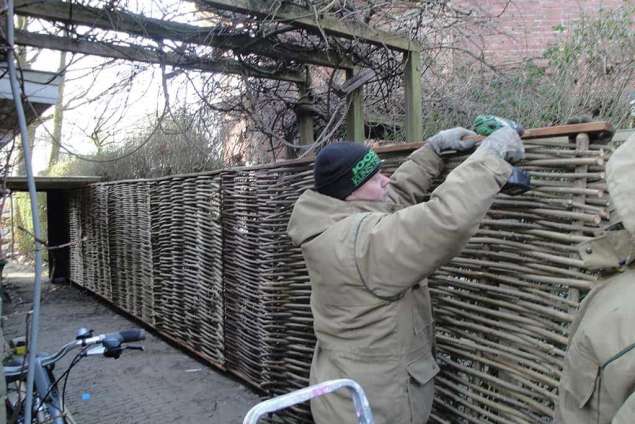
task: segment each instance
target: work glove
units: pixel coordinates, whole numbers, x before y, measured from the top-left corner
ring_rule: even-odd
[[[520,124],[512,120],[492,115],[478,115],[474,121],[474,131],[478,134],[484,136],[488,136],[501,127],[510,127],[516,130],[521,137],[524,133],[524,127]]]
[[[447,151],[457,151],[461,152],[469,150],[473,148],[475,144],[475,140],[464,140],[461,138],[468,136],[474,136],[477,134],[472,131],[459,127],[441,131],[429,139],[426,144],[431,146],[434,151],[438,154]]]
[[[482,141],[475,152],[471,155],[474,159],[488,152],[491,152],[510,163],[515,163],[524,159],[525,153],[523,143],[515,129],[508,127],[502,127],[494,132]]]

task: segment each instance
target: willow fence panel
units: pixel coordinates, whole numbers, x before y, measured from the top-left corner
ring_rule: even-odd
[[[218,366],[229,371],[271,396],[307,386],[314,342],[310,304],[311,287],[300,249],[292,245],[285,232],[294,202],[312,182],[312,163],[301,162],[247,169],[230,169],[211,174],[177,176],[155,180],[97,184],[73,193],[69,201],[70,237],[82,241],[71,246],[71,280],[107,299]],[[520,196],[499,195],[476,233],[462,253],[429,277],[436,323],[436,355],[442,370],[436,380],[436,396],[432,422],[548,423],[553,415],[569,327],[581,298],[592,287],[596,277],[582,268],[575,245],[603,232],[610,219],[603,165],[611,152],[606,143],[579,136],[577,141],[557,137],[525,141],[527,156],[521,166],[532,175],[532,190]],[[283,422],[311,422],[306,403],[281,414]],[[386,168],[389,173],[407,156],[401,151],[384,154]],[[449,158],[447,173],[463,158]]]

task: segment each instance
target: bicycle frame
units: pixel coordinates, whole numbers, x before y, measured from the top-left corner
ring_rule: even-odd
[[[42,363],[41,358],[36,358],[34,373],[34,384],[39,400],[46,408],[54,424],[65,424],[63,417],[63,406],[59,397],[59,393],[56,386],[52,386],[55,380],[51,369],[46,368]],[[40,408],[43,405],[36,405],[36,408]]]
[[[36,357],[34,369],[34,393],[35,391],[33,410],[37,411],[33,418],[37,417],[45,411],[49,414],[50,420],[53,424],[65,424],[63,410],[63,406],[56,386],[52,386],[55,380],[52,370],[53,365],[44,366],[42,362],[42,357]],[[20,374],[14,374],[9,381],[16,383],[18,400],[27,394],[24,393],[27,369],[22,367],[24,371]],[[20,414],[24,411],[18,410],[13,413]],[[25,405],[15,405],[23,409]]]

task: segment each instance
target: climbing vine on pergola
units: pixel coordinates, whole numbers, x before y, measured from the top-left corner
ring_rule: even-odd
[[[401,125],[407,141],[421,141],[421,50],[416,39],[424,25],[412,26],[433,8],[443,9],[447,2],[435,2],[401,6],[399,2],[389,2],[376,7],[373,3],[326,2],[298,3],[276,1],[226,0],[201,0],[194,2],[205,25],[193,25],[170,19],[155,19],[131,12],[120,1],[90,2],[47,0],[38,1],[18,0],[15,7],[18,15],[45,21],[64,30],[64,35],[23,30],[16,33],[16,42],[22,45],[161,65],[206,72],[239,75],[252,81],[271,80],[294,86],[298,95],[294,104],[289,106],[297,116],[298,137],[293,140],[293,144],[310,145],[315,141],[314,131],[316,110],[312,88],[312,70],[328,68],[346,72],[346,82],[339,84],[329,81],[336,94],[345,98],[346,137],[360,142],[364,137],[363,88],[365,83],[393,80],[402,75],[404,121]],[[388,15],[396,11],[410,18],[394,19]],[[395,28],[395,32],[376,29],[375,24]]]

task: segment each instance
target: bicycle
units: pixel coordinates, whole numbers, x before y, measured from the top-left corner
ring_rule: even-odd
[[[102,355],[106,357],[118,359],[124,350],[143,350],[143,346],[128,346],[123,343],[137,342],[145,339],[145,334],[143,330],[137,329],[126,330],[93,336],[93,330],[82,328],[78,331],[75,340],[64,345],[60,350],[53,354],[49,354],[42,352],[36,355],[34,378],[33,397],[32,423],[75,424],[74,420],[65,407],[64,397],[69,374],[73,367],[85,357]],[[7,386],[7,398],[6,402],[7,416],[7,423],[24,424],[24,402],[26,395],[26,384],[28,365],[26,356],[15,358],[3,367]],[[74,349],[80,349],[67,368],[57,379],[53,372],[56,363]],[[61,392],[58,386],[63,381]]]

